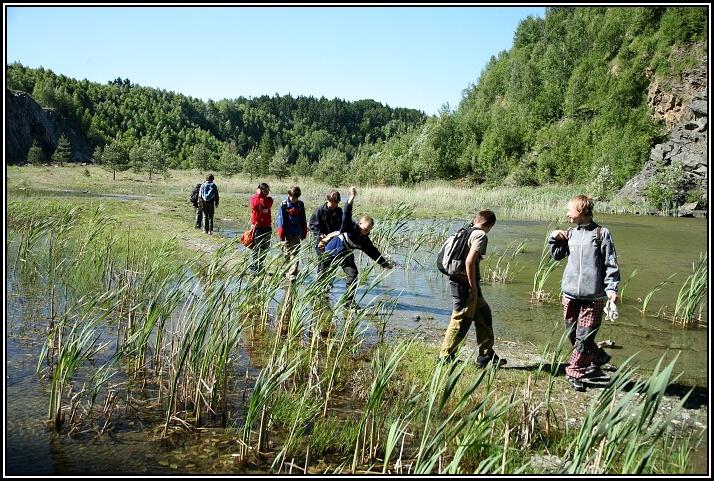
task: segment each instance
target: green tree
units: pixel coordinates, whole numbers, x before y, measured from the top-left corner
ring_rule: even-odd
[[[211,153],[207,147],[203,144],[197,144],[193,146],[191,158],[192,161],[192,165],[200,171],[209,171],[212,167],[212,158]]]
[[[271,159],[269,167],[269,174],[276,176],[278,179],[282,179],[286,177],[290,174],[290,169],[288,161],[288,150],[286,146],[283,146],[275,151],[274,155]]]
[[[256,149],[251,149],[247,155],[243,164],[243,172],[248,173],[250,177],[251,182],[253,182],[254,176],[260,175],[260,167],[261,159],[260,155]]]
[[[308,177],[312,175],[313,167],[308,157],[304,155],[300,155],[295,163],[292,168],[292,174],[295,176],[303,176]]]
[[[314,172],[313,178],[318,179],[334,187],[339,186],[347,176],[348,170],[348,164],[345,154],[334,148],[330,148],[323,153]]]
[[[244,161],[243,157],[229,148],[224,148],[218,162],[218,170],[223,174],[227,176],[231,176],[242,171]]]
[[[113,180],[116,180],[116,171],[124,171],[130,168],[129,150],[123,142],[119,139],[114,139],[111,143],[106,146],[103,151],[101,165],[104,169],[113,173]]]
[[[104,148],[100,145],[98,145],[94,150],[92,156],[92,161],[97,164],[101,164],[103,153]]]
[[[62,166],[64,163],[69,161],[71,153],[71,145],[68,139],[65,134],[61,134],[59,139],[58,144],[52,156],[52,160]]]
[[[45,162],[45,155],[43,150],[37,141],[33,139],[33,141],[26,158],[27,162],[34,165],[39,164]]]
[[[136,172],[145,172],[149,174],[149,180],[152,180],[153,173],[157,173],[166,172],[167,168],[165,158],[165,154],[162,149],[161,144],[158,140],[151,140],[145,137],[132,146],[129,152],[130,162],[132,169]]]

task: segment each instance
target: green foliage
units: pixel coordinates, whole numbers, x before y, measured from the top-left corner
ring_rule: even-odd
[[[304,155],[300,155],[295,163],[292,168],[292,174],[295,176],[311,176],[313,171],[313,167],[308,157]]]
[[[119,138],[115,139],[103,149],[100,165],[101,167],[113,173],[113,178],[116,179],[116,172],[128,170],[130,166],[129,148],[123,140]]]
[[[28,152],[26,160],[30,164],[39,164],[45,162],[46,158],[44,152],[37,141],[38,140],[33,140],[32,144]]]
[[[605,195],[622,185],[641,169],[648,158],[651,147],[660,140],[662,133],[649,114],[646,91],[652,78],[674,74],[701,63],[706,55],[706,9],[683,7],[558,7],[546,9],[545,18],[528,17],[519,24],[514,35],[513,47],[492,57],[474,84],[465,89],[461,103],[454,112],[447,106],[421,126],[413,127],[376,145],[377,150],[355,158],[355,181],[385,184],[401,184],[431,178],[464,178],[488,185],[503,184],[525,186],[550,183],[593,184],[601,169],[607,173],[606,184],[600,183],[598,195]],[[422,137],[413,133],[422,128],[432,152],[426,156],[418,155],[424,144]]]
[[[269,173],[280,179],[287,177],[290,173],[290,168],[288,162],[288,148],[284,146],[275,151],[275,152],[271,159],[269,167]]]
[[[596,166],[593,166],[592,173],[592,180],[588,186],[589,193],[595,198],[599,200],[606,200],[610,198],[618,188],[618,185],[615,180],[614,174],[608,164],[600,167]]]
[[[150,181],[154,172],[165,172],[167,169],[165,155],[159,141],[153,141],[145,137],[132,146],[129,152],[130,164],[135,172],[145,172],[149,174]]]
[[[686,198],[687,183],[682,162],[674,160],[671,164],[660,169],[645,187],[644,192],[645,199],[652,205],[664,211],[669,211],[683,204]]]
[[[226,142],[234,142],[237,155],[244,157],[255,147],[263,154],[263,173],[267,173],[273,152],[284,145],[289,147],[289,161],[294,162],[301,154],[315,163],[328,148],[337,148],[351,158],[360,144],[372,144],[403,131],[407,127],[421,124],[427,115],[414,109],[390,108],[372,100],[349,102],[337,99],[283,96],[229,99],[206,102],[169,91],[143,87],[125,79],[118,78],[103,85],[85,80],[78,81],[42,68],[33,69],[16,62],[7,66],[7,88],[28,92],[44,107],[56,109],[75,123],[79,132],[89,140],[92,148],[105,145],[117,137],[123,138],[130,146],[145,137],[160,141],[169,168],[187,168],[195,166],[193,147],[201,142],[217,160]]]
[[[218,170],[227,177],[241,172],[245,163],[245,159],[237,153],[234,145],[224,148],[218,161]]]
[[[345,154],[332,147],[324,152],[319,161],[315,170],[313,177],[335,187],[340,185],[346,177],[348,169],[348,162]]]
[[[60,138],[59,138],[57,147],[51,158],[55,162],[61,165],[66,162],[69,161],[71,153],[71,146],[69,141],[65,134],[61,134]]]
[[[213,160],[212,155],[208,148],[203,144],[195,144],[192,150],[192,156],[191,158],[193,166],[201,171],[207,171],[213,169]]]

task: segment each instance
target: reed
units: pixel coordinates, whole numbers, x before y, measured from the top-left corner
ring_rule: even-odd
[[[681,409],[689,395],[685,395],[667,415],[657,415],[666,388],[670,380],[678,356],[662,368],[663,358],[659,360],[649,378],[645,380],[634,380],[634,368],[629,367],[633,357],[628,358],[613,376],[610,388],[602,391],[588,411],[580,430],[569,446],[570,462],[562,471],[571,474],[582,473],[604,473],[616,470],[624,474],[641,474],[649,471],[657,442],[661,439],[676,413]]]
[[[375,433],[381,427],[377,420],[379,416],[379,409],[385,394],[386,389],[393,376],[400,362],[413,343],[413,339],[406,342],[399,343],[388,356],[384,355],[382,350],[378,349],[372,361],[372,365],[375,376],[370,389],[370,393],[359,424],[359,429],[365,436],[360,440],[360,435],[356,436],[352,464],[352,472],[356,472],[357,464],[365,461],[365,448],[369,445],[367,458],[371,460],[376,454]]]
[[[640,311],[642,315],[646,315],[646,311],[650,301],[655,293],[662,289],[673,277],[677,275],[677,273],[672,273],[668,278],[661,282],[653,289],[646,295],[643,301],[642,307]]]
[[[635,278],[638,272],[638,268],[635,268],[630,274],[627,279],[620,284],[618,293],[620,298],[620,302],[624,302],[624,294],[631,281]]]
[[[699,261],[692,264],[692,268],[693,272],[687,277],[679,291],[675,307],[673,318],[673,323],[680,323],[684,326],[695,324],[702,322],[701,309],[706,300],[708,269],[708,255],[700,252]]]
[[[538,266],[533,278],[533,285],[531,293],[531,302],[548,302],[552,299],[550,293],[545,291],[545,286],[546,282],[556,267],[560,265],[560,261],[556,261],[551,258],[547,235],[544,243]]]

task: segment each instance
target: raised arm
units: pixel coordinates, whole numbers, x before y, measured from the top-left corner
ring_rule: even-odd
[[[550,251],[551,255],[554,260],[558,261],[569,255],[568,239],[568,235],[567,231],[561,230],[555,230],[549,235],[548,242],[550,246]]]
[[[344,209],[342,222],[340,230],[341,233],[348,232],[354,228],[355,224],[352,218],[352,210],[354,198],[356,197],[356,191],[355,187],[350,187],[349,196]]]

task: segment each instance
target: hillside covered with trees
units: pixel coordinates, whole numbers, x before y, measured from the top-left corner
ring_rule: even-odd
[[[620,187],[642,167],[651,149],[667,132],[654,121],[647,104],[647,86],[656,78],[672,78],[706,60],[707,9],[698,7],[629,7],[607,8],[555,7],[546,9],[545,18],[527,17],[517,27],[512,48],[493,56],[476,83],[465,89],[462,101],[455,111],[445,109],[436,117],[402,135],[388,140],[379,152],[364,160],[379,183],[400,183],[435,178],[468,178],[476,183],[522,185],[586,182],[605,167],[616,187]]]
[[[135,85],[128,79],[117,78],[105,85],[85,80],[79,81],[43,68],[29,68],[15,62],[7,68],[7,88],[29,93],[42,107],[55,109],[76,124],[92,146],[100,149],[95,159],[100,159],[102,150],[109,149],[128,162],[132,148],[137,156],[142,147],[156,146],[166,167],[239,170],[248,165],[244,158],[253,155],[250,163],[257,173],[268,173],[272,159],[277,153],[286,168],[290,163],[308,166],[334,150],[352,158],[361,144],[371,144],[422,123],[427,115],[415,109],[391,108],[373,100],[345,101],[340,99],[282,96],[231,99],[208,102],[167,91]],[[110,160],[120,167],[121,160],[112,155]]]

